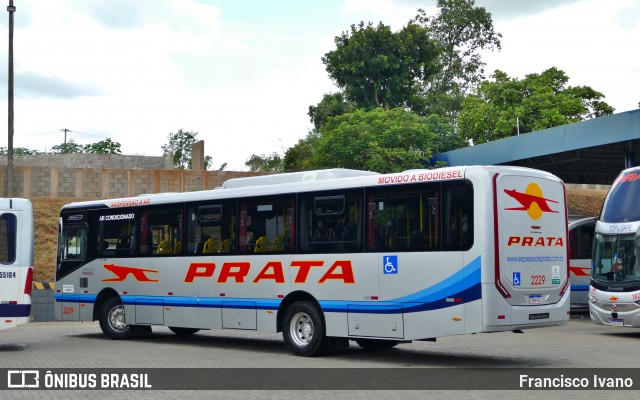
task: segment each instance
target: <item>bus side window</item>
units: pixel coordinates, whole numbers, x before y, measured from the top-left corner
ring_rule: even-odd
[[[471,248],[474,242],[473,233],[473,188],[469,182],[451,182],[444,184],[444,192],[443,205],[444,209],[443,222],[443,244],[445,250],[467,250]]]
[[[156,207],[145,210],[142,214],[140,225],[141,225],[141,232],[140,255],[154,255],[169,256],[182,254],[183,230],[182,208],[172,206],[170,207]]]
[[[7,213],[0,216],[0,263],[5,264],[12,264],[16,258],[16,228],[17,220],[14,214]]]
[[[91,225],[98,233],[97,241],[92,244],[91,253],[95,247],[98,257],[132,257],[135,253],[136,217],[136,209],[118,209],[116,213],[112,211],[107,212],[99,211],[101,212],[92,213],[90,217]]]
[[[277,197],[253,198],[240,203],[239,236],[239,252],[248,254],[255,253],[283,253],[290,252],[294,243],[292,239],[294,223],[293,219],[295,200],[292,196]],[[223,239],[221,249],[227,248]]]

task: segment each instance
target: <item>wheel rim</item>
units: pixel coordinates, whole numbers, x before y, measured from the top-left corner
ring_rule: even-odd
[[[123,305],[119,305],[114,307],[109,311],[108,319],[109,327],[115,331],[122,332],[127,331],[128,327],[125,321],[125,313]]]
[[[314,334],[314,325],[312,320],[310,316],[305,313],[302,312],[295,314],[291,321],[289,328],[290,336],[293,342],[298,346],[302,347],[306,346],[310,343],[313,338]]]

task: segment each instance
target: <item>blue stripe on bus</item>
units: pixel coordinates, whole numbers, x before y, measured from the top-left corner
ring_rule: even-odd
[[[588,291],[589,289],[589,285],[571,285],[571,291]]]
[[[19,317],[29,317],[31,309],[31,304],[0,304],[0,318]]]
[[[481,299],[481,259],[478,257],[460,271],[435,285],[410,295],[386,301],[371,302],[327,301],[319,301],[324,312],[378,313],[382,314],[407,313],[440,309],[462,304]]]
[[[60,293],[56,293],[54,297],[57,302],[62,302],[85,303],[94,303],[97,295],[93,294],[74,294]]]
[[[402,297],[385,301],[324,300],[319,301],[322,311],[327,312],[375,313],[382,314],[407,313],[440,309],[475,301],[481,299],[481,258],[479,256],[461,270],[435,285],[418,292]],[[212,308],[253,309],[262,310],[278,310],[283,299],[235,298],[221,298],[177,296],[153,296],[121,295],[123,304],[130,305],[164,306]],[[54,296],[57,302],[94,303],[97,296],[88,294],[63,294],[59,293]]]

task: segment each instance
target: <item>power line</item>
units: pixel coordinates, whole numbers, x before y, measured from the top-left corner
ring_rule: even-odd
[[[106,137],[105,135],[101,135],[90,133],[75,131],[65,128],[60,129],[61,132],[64,132],[65,136],[64,142],[65,146],[67,142],[67,133],[73,133],[92,137],[99,138]]]

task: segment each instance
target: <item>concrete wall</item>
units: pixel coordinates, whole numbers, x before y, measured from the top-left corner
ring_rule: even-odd
[[[173,154],[169,154],[157,157],[113,154],[100,154],[78,153],[76,154],[49,154],[17,156],[13,158],[15,167],[24,166],[39,167],[76,168],[85,168],[90,165],[93,168],[113,168],[136,169],[173,169]],[[0,156],[0,166],[6,167],[7,163],[7,156]]]
[[[31,320],[33,321],[42,322],[55,321],[55,316],[54,283],[50,282],[34,282],[31,298],[32,302],[31,313]]]
[[[227,179],[257,175],[261,173],[226,171],[201,171],[157,169],[153,170],[145,169],[81,168],[68,168],[52,166],[15,166],[14,171],[13,196],[29,198],[38,197],[58,197],[86,199],[130,197],[144,194],[166,192],[180,192],[213,189],[220,186]],[[7,195],[7,182],[6,165],[0,165],[0,197]]]

